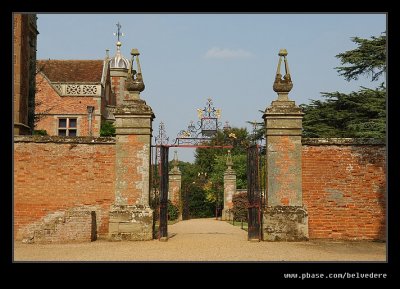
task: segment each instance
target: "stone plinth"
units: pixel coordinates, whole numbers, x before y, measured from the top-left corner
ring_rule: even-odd
[[[153,236],[152,230],[153,218],[153,210],[151,210],[149,206],[139,205],[129,205],[125,206],[121,205],[113,205],[110,210],[109,215],[109,240],[114,241],[129,240],[134,241],[147,240],[151,240]]]
[[[308,241],[308,214],[304,207],[300,206],[274,206],[272,207],[267,207],[263,214],[263,233],[265,241]]]

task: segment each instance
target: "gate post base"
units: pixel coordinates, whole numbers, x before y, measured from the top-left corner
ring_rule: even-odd
[[[108,239],[111,241],[117,241],[128,240],[132,241],[151,240],[153,239],[152,225],[153,221],[153,211],[150,207],[143,205],[115,205],[115,204],[111,206],[109,214],[109,232]]]
[[[260,240],[258,239],[249,239],[248,241],[253,243],[258,242],[260,242]]]
[[[308,214],[306,209],[302,206],[275,206],[271,207],[267,207],[263,214],[263,226],[262,226],[264,241],[308,241]]]
[[[229,209],[223,209],[222,212],[221,216],[221,220],[226,221],[231,221],[232,218],[233,220],[233,215],[234,214],[230,213]]]

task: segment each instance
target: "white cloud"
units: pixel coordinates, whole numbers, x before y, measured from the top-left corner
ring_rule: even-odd
[[[207,51],[204,57],[208,59],[212,58],[219,59],[229,59],[248,58],[254,55],[250,52],[246,51],[242,49],[231,49],[225,48],[213,47]]]

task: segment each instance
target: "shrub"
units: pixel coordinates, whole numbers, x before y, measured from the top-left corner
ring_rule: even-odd
[[[233,195],[232,201],[233,205],[232,212],[234,216],[234,221],[238,221],[242,220],[247,222],[248,212],[248,203],[247,192],[244,192]]]
[[[168,212],[168,219],[172,221],[177,219],[179,215],[179,208],[175,205],[169,200],[168,201],[168,208],[167,206]]]
[[[34,130],[33,133],[33,135],[48,135],[46,130]]]
[[[106,121],[101,124],[100,132],[100,136],[102,137],[111,136],[115,136],[115,131],[116,131],[115,127],[113,123],[109,121]]]

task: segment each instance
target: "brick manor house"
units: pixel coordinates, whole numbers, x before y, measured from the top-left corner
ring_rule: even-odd
[[[39,116],[35,129],[40,130],[46,130],[48,135],[57,136],[100,136],[101,123],[105,121],[115,121],[113,114],[116,104],[124,99],[128,93],[124,88],[126,79],[131,65],[129,60],[121,54],[121,42],[117,41],[116,55],[112,59],[107,55],[104,60],[37,60],[36,91],[36,98],[37,106],[36,111]],[[141,76],[140,64],[136,73]],[[139,61],[139,55],[136,56]]]

